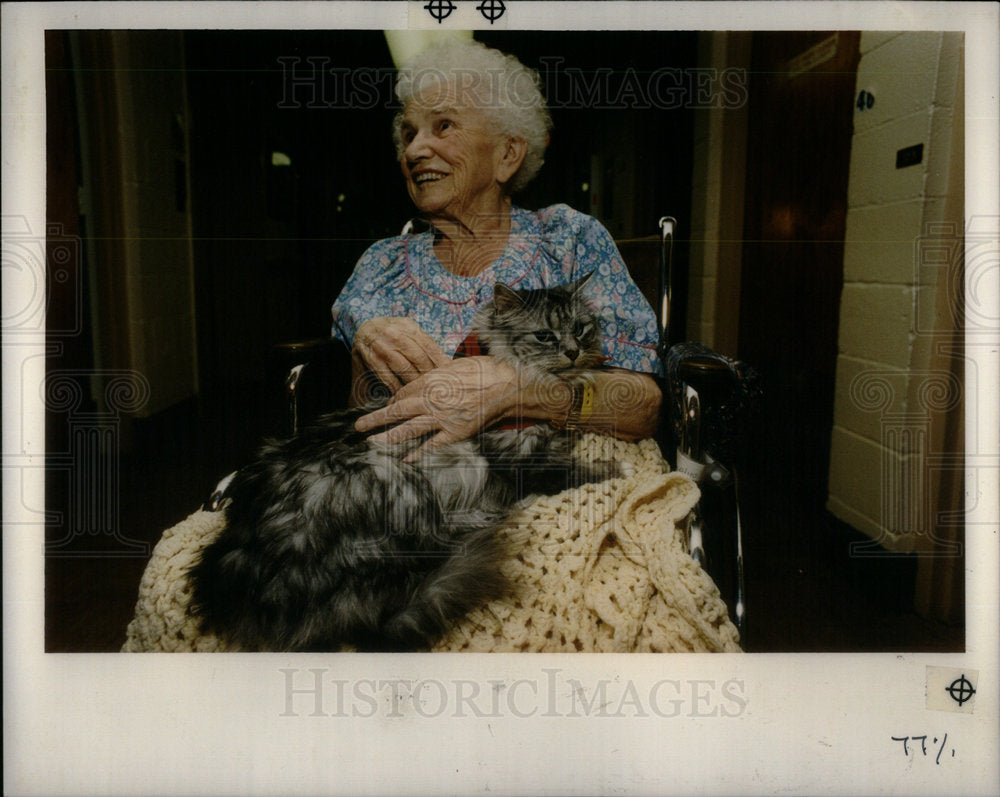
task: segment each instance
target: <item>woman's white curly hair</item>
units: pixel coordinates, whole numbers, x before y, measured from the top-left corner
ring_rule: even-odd
[[[522,139],[528,144],[526,154],[519,169],[507,184],[507,191],[512,194],[521,190],[535,177],[543,163],[553,123],[540,88],[541,82],[537,72],[523,65],[517,58],[475,41],[448,41],[420,53],[399,72],[395,93],[404,106],[419,92],[448,84],[455,89],[461,104],[477,107],[483,110],[496,133]],[[393,121],[393,137],[398,157],[402,158],[403,148],[401,130],[402,112]]]

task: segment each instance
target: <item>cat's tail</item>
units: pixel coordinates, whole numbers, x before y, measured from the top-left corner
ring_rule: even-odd
[[[512,586],[500,567],[507,555],[507,546],[497,531],[498,523],[490,523],[463,536],[452,554],[441,565],[430,572],[418,586],[406,607],[389,620],[379,636],[389,648],[399,650],[426,649],[451,628],[454,623],[474,608],[508,593]]]

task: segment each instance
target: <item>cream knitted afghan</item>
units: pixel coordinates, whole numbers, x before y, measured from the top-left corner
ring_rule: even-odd
[[[698,501],[698,489],[685,475],[670,473],[653,440],[630,443],[590,433],[582,436],[577,453],[589,460],[614,459],[631,475],[534,499],[515,512],[500,532],[507,537],[511,554],[503,567],[515,585],[514,594],[470,612],[434,649],[440,651],[513,652],[739,652],[738,636],[712,579],[688,556],[677,524]],[[123,651],[211,651],[228,649],[218,638],[200,633],[194,618],[188,616],[189,585],[184,573],[224,526],[224,513],[197,512],[163,534],[142,577],[134,619],[130,622]]]

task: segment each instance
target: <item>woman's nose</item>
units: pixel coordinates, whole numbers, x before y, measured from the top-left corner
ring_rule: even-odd
[[[417,131],[406,145],[403,151],[404,157],[409,161],[414,161],[427,156],[429,153],[428,137],[421,131]]]

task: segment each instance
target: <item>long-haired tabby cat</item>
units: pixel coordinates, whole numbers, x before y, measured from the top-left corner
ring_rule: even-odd
[[[499,568],[505,553],[496,531],[514,503],[529,494],[547,494],[617,475],[611,463],[584,464],[571,457],[571,435],[544,423],[517,430],[492,428],[464,442],[438,447],[412,464],[401,461],[420,441],[395,446],[375,445],[353,428],[356,419],[385,401],[332,414],[288,440],[264,444],[256,461],[239,471],[226,488],[226,527],[191,569],[192,611],[201,617],[201,627],[246,650],[336,650],[346,643],[365,650],[426,650],[457,619],[477,605],[503,595],[508,588]],[[589,275],[568,285],[544,290],[516,291],[497,283],[493,300],[478,312],[473,327],[488,353],[542,379],[566,379],[603,361],[598,323],[581,294]]]

